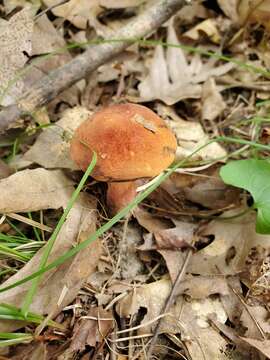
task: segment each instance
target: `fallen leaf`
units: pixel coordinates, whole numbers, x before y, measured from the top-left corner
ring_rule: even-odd
[[[224,214],[215,220],[211,221],[201,232],[201,236],[213,237],[214,240],[207,246],[193,255],[188,267],[188,271],[194,274],[203,274],[207,275],[212,274],[219,274],[233,275],[238,273],[244,271],[250,250],[258,246],[269,248],[269,244],[270,236],[257,234],[255,231],[255,214],[251,213],[233,218],[237,213],[241,212],[241,209],[224,212]],[[224,219],[229,216],[229,219]]]
[[[241,0],[217,0],[219,6],[228,18],[229,17],[233,22],[237,23],[239,22],[238,7]]]
[[[102,251],[101,243],[96,241],[73,258],[58,267],[51,270],[44,274],[39,285],[37,293],[32,302],[30,310],[36,313],[44,315],[49,314],[53,317],[57,315],[65,306],[72,302],[82,285],[95,269]],[[60,231],[50,255],[48,262],[51,262],[68,251],[77,243],[84,241],[91,234],[95,231],[96,218],[95,211],[96,205],[94,200],[86,194],[82,194],[73,207]],[[6,303],[20,307],[31,284],[29,282],[11,289],[0,294],[0,303]],[[31,274],[38,269],[43,251],[42,247],[25,266],[1,285],[1,287],[7,286]],[[0,325],[0,332],[10,331],[20,327],[20,324],[8,321],[2,321]]]
[[[106,311],[100,307],[91,307],[87,315],[76,324],[73,333],[72,342],[71,340],[70,349],[72,351],[83,351],[87,345],[94,347],[96,347],[96,344],[103,342],[103,339],[106,338],[113,328],[114,327],[113,320],[113,316],[111,311]]]
[[[96,17],[102,10],[99,0],[79,0],[81,1],[73,0],[66,1],[67,2],[52,9],[52,13],[57,17],[61,17],[68,20],[73,24],[80,29],[86,29],[88,21],[92,25],[96,22]],[[47,7],[51,7],[55,5],[60,2],[57,0],[42,0]]]
[[[218,319],[223,323],[226,321],[227,317],[221,304],[218,299],[213,299],[207,298],[203,300],[192,300],[188,302],[182,296],[178,296],[174,305],[170,308],[169,313],[163,317],[160,333],[174,334],[181,333],[181,339],[185,344],[190,352],[195,355],[196,348],[196,357],[193,359],[228,359],[220,352],[226,345],[226,341],[216,332],[210,327],[207,321],[208,314],[215,313]],[[155,322],[150,325],[145,325],[150,321],[156,319],[161,313],[165,302],[171,290],[171,284],[169,280],[163,279],[143,286],[133,291],[118,302],[116,309],[120,316],[128,318],[138,312],[140,308],[145,308],[147,312],[141,322],[142,327],[138,330],[138,334],[150,334],[156,324]],[[216,354],[221,354],[217,358]]]
[[[235,66],[231,63],[217,66],[215,59],[210,60],[205,64],[203,64],[198,54],[194,55],[189,64],[182,49],[177,47],[168,47],[166,51],[159,45],[155,48],[153,57],[148,66],[149,71],[147,76],[142,80],[138,86],[140,94],[140,101],[150,101],[156,99],[162,100],[168,105],[172,105],[177,102],[189,98],[201,98],[201,87],[200,83],[205,81],[209,78],[216,76],[220,76],[231,70]],[[170,44],[180,45],[175,32],[172,22],[170,20],[168,28],[167,42]]]
[[[46,13],[38,18],[35,22],[31,42],[32,40],[32,56],[35,55],[45,54],[53,52],[65,47],[66,44],[63,38],[53,25],[52,23],[48,18]],[[59,54],[54,54],[54,56],[59,56]]]
[[[188,156],[200,147],[205,144],[209,141],[209,137],[204,131],[200,123],[190,121],[186,121],[181,118],[170,107],[159,104],[157,109],[159,114],[164,118],[167,125],[172,129],[176,136],[178,144],[176,152],[176,161],[187,157]],[[193,155],[193,158],[200,158],[205,160],[209,159],[213,160],[214,159],[221,158],[225,157],[227,153],[219,144],[214,142],[210,144]]]
[[[192,28],[183,34],[183,36],[188,37],[194,40],[198,40],[200,38],[200,34],[201,32],[206,34],[214,43],[218,44],[220,41],[221,37],[219,32],[217,28],[216,20],[211,18],[203,21]]]
[[[242,325],[246,328],[245,336],[247,337],[254,338],[260,338],[261,336],[261,331],[268,335],[270,334],[269,312],[265,306],[263,305],[255,305],[251,306],[246,304],[244,308],[242,308],[240,320]]]
[[[199,276],[187,275],[185,279],[180,283],[177,289],[177,294],[185,294],[189,296],[194,299],[204,299],[211,295],[215,295],[219,294],[225,296],[229,294],[229,288],[226,279],[219,276],[213,277],[215,276]]]
[[[0,59],[0,105],[7,106],[14,103],[18,97],[22,94],[24,87],[23,81],[18,76],[18,70],[22,69],[27,61],[27,57],[25,54],[31,55],[31,38],[34,24],[32,11],[27,7],[26,7],[11,17],[9,21],[2,20],[0,28],[0,44],[1,48]]]
[[[61,119],[53,125],[43,130],[34,144],[23,156],[23,160],[34,162],[46,168],[63,168],[78,169],[72,160],[71,160],[69,152],[70,144],[70,140],[76,128],[91,115],[91,112],[82,107],[75,107],[75,108],[66,110]]]
[[[16,173],[4,179],[0,180],[0,190],[1,196],[0,213],[17,212],[22,212],[35,211],[48,208],[55,209],[66,206],[74,189],[73,184],[60,170],[49,171],[42,168],[38,168],[33,170],[24,170]]]
[[[240,191],[233,187],[226,185],[219,176],[217,169],[213,167],[211,168],[200,172],[200,176],[196,176],[196,174],[175,173],[170,176],[170,179],[174,186],[174,194],[182,196],[187,200],[205,207],[209,209],[221,209],[234,204],[240,205],[240,198],[239,200]]]
[[[6,178],[7,177],[11,175],[12,174],[12,170],[4,161],[0,159],[0,179]]]
[[[162,230],[154,232],[155,237],[158,249],[179,249],[183,248],[190,247],[193,239],[195,230],[197,226],[195,224],[184,222],[179,221],[177,227],[169,229]]]
[[[137,275],[139,275],[143,273],[144,266],[141,260],[139,259],[136,248],[141,242],[141,232],[139,228],[131,223],[129,223],[126,228],[126,230],[123,230],[123,226],[119,227],[115,227],[114,231],[117,235],[120,240],[118,244],[119,254],[119,260],[118,265],[120,273],[121,279],[127,280],[130,279],[135,279]]]
[[[110,9],[116,9],[130,7],[135,7],[140,5],[146,2],[148,0],[116,0],[118,1],[112,0],[99,0],[100,6],[103,6]]]
[[[202,119],[213,121],[214,120],[220,115],[221,115],[224,110],[226,107],[226,105],[220,93],[217,88],[215,81],[213,78],[209,78],[203,85],[202,90]]]
[[[270,13],[270,1],[268,0],[240,0],[239,3],[238,7],[239,17],[241,24],[246,23],[244,22],[251,23],[258,23],[264,25],[268,31],[270,29],[269,25]]]
[[[255,348],[261,352],[259,353],[261,353],[268,358],[270,358],[270,340],[262,340],[254,339],[250,338],[240,337],[241,339],[251,346]]]

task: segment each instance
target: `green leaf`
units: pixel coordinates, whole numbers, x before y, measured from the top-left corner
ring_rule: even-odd
[[[247,160],[232,161],[222,167],[220,171],[220,175],[223,181],[227,184],[244,189],[250,192],[254,200],[253,208],[257,209],[257,213],[256,232],[263,234],[270,234],[270,162],[266,160],[249,159]]]

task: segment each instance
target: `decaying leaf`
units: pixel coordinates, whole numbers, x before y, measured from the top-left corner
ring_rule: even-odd
[[[73,184],[60,170],[49,171],[42,168],[31,170],[26,170],[18,172],[4,179],[0,180],[0,190],[1,196],[0,213],[17,212],[25,212],[51,208],[56,209],[66,206],[74,189]]]
[[[141,101],[148,101],[156,99],[163,100],[167,105],[171,105],[181,100],[189,98],[200,98],[201,94],[201,87],[200,83],[205,81],[209,78],[216,76],[220,76],[231,70],[235,66],[230,63],[217,66],[215,61],[209,61],[204,65],[198,55],[194,55],[189,64],[183,51],[180,47],[168,47],[166,53],[162,46],[159,45],[155,48],[153,57],[150,62],[148,75],[142,80],[138,87]],[[180,45],[175,32],[172,22],[169,23],[167,41],[169,44]]]
[[[18,71],[24,66],[27,61],[27,57],[25,54],[31,55],[31,40],[34,23],[32,10],[27,7],[10,17],[12,18],[8,21],[2,20],[0,28],[0,44],[1,48],[0,59],[0,104],[6,106],[14,103],[18,96],[22,94],[24,86],[18,75]]]
[[[106,311],[101,307],[92,307],[88,313],[77,325],[73,334],[72,343],[71,341],[70,350],[73,351],[84,350],[86,345],[90,346],[95,347],[97,343],[101,343],[103,340],[114,327],[113,320],[113,316],[111,311]]]
[[[63,49],[66,44],[63,38],[53,25],[52,23],[48,18],[46,14],[44,14],[37,19],[34,25],[32,37],[32,55],[36,55],[45,54],[62,49]],[[54,56],[59,56],[59,54],[54,54]],[[64,54],[60,54],[66,56],[67,52]]]
[[[176,154],[176,159],[180,160],[181,159],[185,158],[200,147],[205,144],[209,141],[209,137],[204,131],[201,125],[197,122],[186,121],[179,117],[174,111],[174,110],[166,106],[159,104],[158,109],[159,114],[164,118],[167,124],[174,132],[176,136],[178,143]],[[226,156],[226,152],[219,144],[214,142],[210,144],[198,151],[194,154],[194,158],[209,159],[213,160],[218,158],[221,159]]]
[[[204,83],[204,84],[202,88],[202,119],[204,119],[212,121],[221,114],[226,107],[226,105],[224,101],[223,100],[222,96],[218,90],[214,79],[210,78]]]
[[[165,315],[162,321],[160,332],[164,333],[173,334],[181,333],[181,338],[190,351],[195,354],[195,348],[197,350],[195,359],[226,359],[225,355],[221,355],[221,350],[225,349],[226,343],[222,337],[210,327],[207,321],[208,314],[215,313],[220,322],[224,323],[227,317],[221,304],[217,299],[192,300],[188,302],[182,296],[178,296],[176,301],[169,311],[169,314]],[[148,321],[156,319],[161,313],[162,309],[171,289],[171,285],[169,280],[164,279],[143,286],[125,297],[117,303],[117,311],[121,317],[127,317],[138,312],[141,307],[148,310],[141,323],[142,325],[147,323]],[[150,333],[155,326],[155,322],[150,325],[145,325],[137,331],[140,334]],[[220,357],[216,357],[216,354],[220,354]]]
[[[220,41],[221,37],[217,28],[217,25],[215,19],[206,19],[194,27],[183,34],[183,36],[189,37],[190,38],[194,40],[198,40],[200,36],[200,32],[201,32],[207,35],[213,42],[218,44]]]
[[[71,159],[69,154],[70,140],[73,135],[75,129],[92,114],[91,112],[82,107],[75,107],[75,108],[66,110],[61,119],[51,126],[42,131],[42,132],[35,143],[24,155],[23,159],[29,161],[34,162],[46,168],[68,168],[72,169],[76,168],[75,165]]]
[[[239,20],[238,10],[239,2],[240,4],[241,0],[217,0],[218,4],[222,10],[225,14],[227,16],[234,22],[238,22]]]
[[[44,274],[38,288],[37,294],[34,298],[31,305],[31,311],[44,315],[49,314],[54,317],[57,314],[74,299],[83,283],[94,270],[96,266],[102,251],[100,242],[96,241],[83,251],[79,253],[72,259]],[[96,216],[95,215],[95,201],[86,194],[82,194],[71,210],[57,238],[49,258],[48,262],[51,262],[68,251],[77,243],[84,241],[91,234],[95,231]],[[0,302],[14,305],[20,307],[31,284],[29,282],[22,285],[4,292],[0,294]],[[34,256],[23,268],[1,285],[3,287],[7,286],[31,274],[38,269],[43,251],[43,247]],[[2,321],[0,325],[0,331],[2,332],[17,328],[21,325],[8,321]]]
[[[259,353],[261,353],[268,358],[270,358],[270,340],[261,340],[249,338],[241,337],[241,339],[251,346],[255,348],[261,352]]]
[[[85,29],[88,21],[93,21],[102,9],[100,6],[100,0],[91,0],[93,1],[83,0],[79,1],[75,0],[70,0],[65,3],[59,6],[53,8],[52,11],[55,16],[61,17],[68,20],[77,27],[81,29]],[[44,0],[44,2],[47,7],[51,7],[55,5],[60,2],[57,0]]]
[[[239,190],[231,186],[226,185],[219,176],[217,169],[213,167],[211,168],[200,172],[200,177],[195,174],[175,173],[170,176],[170,181],[172,190],[173,194],[177,194],[177,197],[182,196],[195,204],[203,205],[202,206],[209,209],[222,209],[229,206],[236,205],[240,205]],[[166,182],[162,185],[166,188]]]
[[[269,248],[269,244],[270,236],[257,234],[255,231],[255,213],[248,214],[233,218],[234,215],[241,210],[236,211],[227,211],[221,217],[214,220],[207,225],[201,234],[202,236],[213,237],[214,239],[212,243],[201,250],[194,254],[189,265],[188,269],[191,273],[200,274],[229,274],[234,275],[245,269],[247,257],[251,249],[260,246],[267,248]],[[230,219],[221,219],[227,217]]]

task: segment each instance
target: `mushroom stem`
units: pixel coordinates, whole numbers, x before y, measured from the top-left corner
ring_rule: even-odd
[[[107,199],[107,204],[109,208],[110,212],[111,215],[115,215],[117,213],[131,202],[133,201],[133,200],[136,196],[136,189],[138,185],[138,184],[136,180],[134,181],[112,182],[108,182]]]

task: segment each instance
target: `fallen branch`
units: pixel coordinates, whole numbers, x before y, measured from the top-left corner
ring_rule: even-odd
[[[115,32],[113,38],[107,39],[103,43],[89,47],[83,54],[79,55],[69,62],[61,67],[54,70],[36,82],[16,104],[4,108],[0,113],[0,132],[6,129],[22,115],[33,112],[37,108],[46,104],[57,96],[61,92],[93,71],[129,46],[137,39],[142,37],[150,33],[156,29],[169,18],[186,3],[186,0],[160,0],[146,10],[140,15],[126,25]],[[119,41],[108,41],[111,39],[120,39]],[[127,39],[122,41],[121,39]]]

